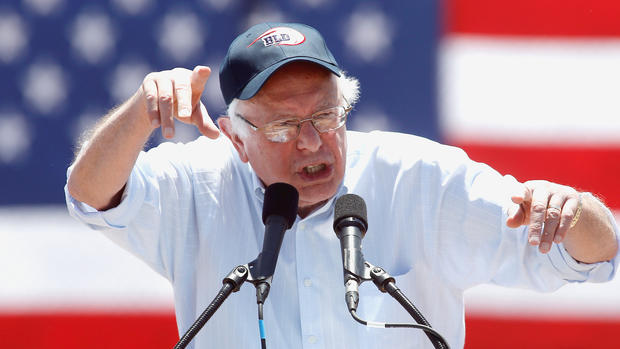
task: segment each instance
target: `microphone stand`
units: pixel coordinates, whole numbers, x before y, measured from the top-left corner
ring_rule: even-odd
[[[361,276],[345,268],[344,271],[346,281],[345,284],[346,291],[345,296],[345,301],[354,320],[364,325],[372,327],[389,328],[401,328],[405,327],[422,329],[433,345],[437,349],[449,349],[447,342],[437,331],[433,329],[429,323],[415,306],[403,293],[395,284],[395,279],[386,272],[383,268],[372,265],[368,262],[364,262],[364,269]],[[398,301],[419,325],[413,324],[395,324],[372,322],[361,319],[356,313],[357,307],[359,300],[358,286],[363,282],[371,279],[381,292],[389,294]]]
[[[228,297],[231,293],[239,291],[241,285],[245,282],[252,283],[256,288],[256,294],[258,307],[259,325],[261,341],[261,347],[266,348],[265,338],[262,317],[262,306],[268,295],[270,288],[272,277],[254,277],[252,272],[256,269],[258,259],[246,264],[237,266],[222,280],[223,286],[212,301],[175,345],[173,349],[181,349],[185,348],[214,314]]]

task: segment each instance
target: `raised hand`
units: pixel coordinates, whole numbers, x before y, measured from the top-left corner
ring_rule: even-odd
[[[174,117],[185,123],[195,125],[203,135],[213,139],[218,137],[219,131],[209,116],[205,106],[199,101],[211,72],[209,67],[197,66],[192,70],[181,68],[151,73],[146,76],[139,91],[146,105],[146,111],[151,124],[154,128],[161,126],[163,136],[168,139],[174,137]]]

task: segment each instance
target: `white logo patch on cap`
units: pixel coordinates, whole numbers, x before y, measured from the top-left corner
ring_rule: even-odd
[[[305,36],[297,30],[287,27],[276,27],[268,30],[256,38],[248,47],[252,46],[255,43],[261,39],[265,47],[273,46],[288,45],[290,46],[295,45],[299,45],[305,41]]]

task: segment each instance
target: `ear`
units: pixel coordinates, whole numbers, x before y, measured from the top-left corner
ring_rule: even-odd
[[[223,116],[218,118],[217,122],[220,129],[226,136],[230,139],[238,153],[240,158],[244,162],[248,163],[248,158],[247,154],[245,150],[245,146],[244,142],[237,134],[233,132],[231,121],[228,116]]]

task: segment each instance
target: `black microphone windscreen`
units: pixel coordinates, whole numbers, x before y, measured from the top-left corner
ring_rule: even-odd
[[[295,221],[297,215],[299,194],[296,188],[286,183],[275,183],[270,185],[266,188],[265,192],[262,216],[263,223],[265,224],[268,217],[274,214],[285,218],[288,225],[288,229],[290,229]]]
[[[367,228],[367,211],[366,206],[364,200],[360,196],[353,194],[345,194],[337,199],[335,204],[334,221],[334,227],[336,227],[341,220],[345,218],[355,217],[363,222]]]

